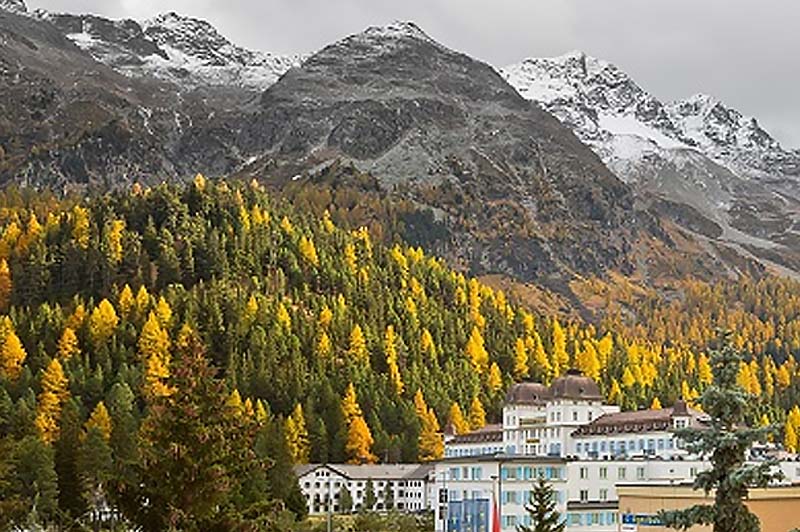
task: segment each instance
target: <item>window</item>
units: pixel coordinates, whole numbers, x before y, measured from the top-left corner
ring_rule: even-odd
[[[642,480],[645,479],[645,467],[640,467],[637,467],[637,478],[638,480]]]
[[[588,468],[586,467],[580,467],[579,473],[580,479],[588,479]]]
[[[582,502],[587,502],[589,498],[589,491],[585,489],[580,491],[579,495],[581,503]]]
[[[619,480],[624,480],[626,477],[626,468],[624,467],[619,467],[617,476]]]
[[[608,468],[606,467],[600,467],[599,470],[599,477],[604,480],[608,478]]]
[[[691,467],[690,470],[690,478],[694,478],[697,476],[698,472],[697,467]]]
[[[608,499],[608,490],[606,489],[600,489],[599,493],[599,497],[601,501],[607,501]]]
[[[574,421],[578,421],[578,413],[577,411],[573,411],[572,414],[572,420]]]

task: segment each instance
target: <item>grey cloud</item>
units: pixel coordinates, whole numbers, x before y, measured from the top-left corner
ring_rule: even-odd
[[[373,24],[381,24],[396,19],[413,20],[440,42],[501,67],[529,56],[550,56],[576,48],[616,63],[657,96],[665,100],[678,99],[698,92],[711,93],[744,113],[758,117],[764,126],[787,146],[800,147],[800,102],[796,95],[800,80],[800,41],[794,25],[800,18],[800,4],[794,0],[650,0],[361,0],[30,0],[32,7],[74,12],[93,12],[112,17],[146,18],[168,9],[209,20],[231,39],[246,46],[279,53],[309,52]]]

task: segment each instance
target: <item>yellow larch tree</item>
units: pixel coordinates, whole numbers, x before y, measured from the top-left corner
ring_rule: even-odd
[[[12,283],[11,272],[7,260],[3,257],[0,261],[0,312],[4,312],[8,310],[10,302],[13,284]]]
[[[453,428],[456,434],[466,434],[470,429],[468,421],[465,418],[462,410],[460,406],[457,402],[453,402],[449,410],[449,421]]]
[[[502,375],[499,367],[496,362],[492,362],[490,366],[487,378],[487,387],[489,391],[493,394],[498,392],[502,387]]]
[[[662,405],[658,397],[654,397],[649,408],[655,410],[660,410],[662,409]]]
[[[709,385],[713,380],[713,376],[711,366],[708,357],[702,352],[698,357],[697,363],[697,367],[698,379],[701,384],[705,386]]]
[[[128,284],[125,284],[120,292],[118,296],[118,307],[122,316],[126,318],[130,318],[131,311],[135,308],[136,302],[132,290]]]
[[[374,441],[369,428],[366,422],[362,416],[356,416],[350,423],[348,429],[347,440],[345,446],[345,450],[347,458],[347,463],[356,464],[369,464],[377,462],[377,458],[371,451]]]
[[[534,371],[545,384],[549,383],[550,379],[553,375],[553,369],[544,348],[541,338],[537,332],[533,331],[531,336],[526,338],[526,346],[529,352],[532,353]]]
[[[107,224],[105,232],[105,242],[108,252],[108,256],[113,263],[119,263],[123,257],[123,247],[122,242],[123,236],[123,232],[125,228],[125,222],[122,220],[112,220]]]
[[[95,346],[99,346],[105,343],[111,336],[114,332],[118,324],[119,319],[113,306],[107,299],[103,299],[98,306],[93,309],[89,321],[89,332]]]
[[[294,464],[303,464],[308,463],[310,452],[310,444],[306,421],[303,411],[302,406],[298,403],[293,410],[290,416],[287,417],[285,423],[285,436],[288,450]]]
[[[148,357],[145,361],[145,367],[143,389],[144,394],[146,398],[166,397],[172,394],[174,390],[166,383],[170,375],[168,360],[155,354]]]
[[[404,387],[397,360],[396,338],[393,326],[388,324],[385,332],[384,347],[387,366],[389,374],[389,378],[395,391],[398,396],[402,394]]]
[[[85,428],[87,432],[94,428],[98,430],[105,440],[109,442],[111,435],[113,426],[111,417],[107,409],[102,401],[100,401],[93,410],[89,418],[85,424]]]
[[[10,320],[6,316],[3,320],[1,329],[5,331],[5,335],[0,353],[0,370],[5,378],[12,380],[16,380],[20,376],[24,362],[27,357],[27,354],[19,338],[16,334]]]
[[[316,353],[319,358],[324,359],[329,358],[332,352],[332,344],[327,332],[323,330],[320,334],[317,341],[316,349]]]
[[[326,304],[320,311],[318,319],[318,323],[321,328],[326,329],[330,326],[333,318],[333,313],[329,307]]]
[[[80,353],[79,342],[75,331],[69,327],[66,326],[59,340],[57,348],[59,357],[63,360],[67,360]]]
[[[552,370],[554,376],[559,376],[569,367],[569,356],[566,350],[566,335],[558,319],[554,317],[552,324],[552,339],[553,349],[551,361]]]
[[[473,327],[465,348],[465,352],[467,357],[471,362],[476,371],[480,374],[484,374],[487,370],[489,365],[489,356],[484,346],[484,340],[479,328],[477,325],[473,326]]]
[[[345,244],[344,251],[344,260],[346,265],[348,269],[351,274],[355,274],[358,269],[358,264],[355,245],[349,242]]]
[[[428,359],[435,364],[438,360],[437,348],[432,335],[428,329],[424,328],[421,333],[420,340],[420,347],[422,354],[426,355]]]
[[[341,401],[341,406],[342,414],[345,420],[345,424],[349,426],[353,419],[359,416],[362,416],[362,412],[357,400],[355,388],[352,382],[350,382],[347,387]]]
[[[151,311],[148,316],[148,318],[143,327],[138,342],[138,348],[142,359],[146,360],[153,356],[157,356],[164,359],[168,358],[170,343],[169,335],[163,327],[155,313]]]
[[[607,398],[609,404],[621,405],[623,400],[623,396],[622,391],[618,382],[616,379],[612,379]]]
[[[276,308],[275,314],[275,318],[278,324],[287,332],[291,330],[292,323],[290,315],[286,306],[283,301],[279,301]]]
[[[471,430],[476,430],[482,428],[486,425],[486,419],[484,407],[478,396],[475,396],[471,402],[469,416],[469,424]]]
[[[242,416],[244,412],[244,408],[240,393],[239,393],[238,389],[234,389],[229,395],[226,400],[225,405],[234,415],[238,416]]]
[[[443,436],[440,431],[440,425],[433,409],[429,408],[425,415],[420,420],[420,432],[418,438],[418,459],[422,462],[432,461],[441,459],[444,454],[444,445]]]
[[[160,296],[156,305],[155,313],[159,323],[161,324],[161,326],[166,328],[170,326],[172,319],[172,310],[170,306],[164,297]]]
[[[72,229],[72,237],[79,247],[83,249],[87,249],[89,245],[90,233],[89,214],[88,210],[76,204],[71,213]]]
[[[595,380],[599,380],[601,367],[598,354],[594,346],[590,340],[583,340],[583,348],[578,351],[576,363],[578,369],[582,371],[583,374]]]
[[[359,324],[355,324],[351,330],[348,353],[349,357],[352,361],[369,364],[369,353],[367,349],[366,342],[363,332]]]
[[[42,390],[38,398],[35,422],[40,437],[45,443],[50,444],[57,439],[59,431],[58,421],[60,417],[61,407],[69,395],[68,386],[68,381],[63,371],[63,367],[57,358],[52,358],[43,374],[41,384]]]
[[[525,344],[525,340],[521,338],[517,338],[515,343],[514,354],[514,361],[513,374],[515,380],[520,380],[525,377],[527,377],[529,373],[528,358],[528,352]]]
[[[319,266],[319,261],[316,248],[312,240],[303,235],[300,239],[298,246],[299,251],[304,260],[315,267]]]
[[[136,311],[138,315],[143,317],[147,311],[150,305],[150,295],[144,285],[141,285],[138,290],[136,296],[135,300],[136,304]]]

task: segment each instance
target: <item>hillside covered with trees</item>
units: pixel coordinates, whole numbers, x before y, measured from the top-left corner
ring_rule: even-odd
[[[597,379],[609,400],[629,409],[697,398],[713,377],[704,347],[720,327],[733,330],[736,345],[753,355],[740,368],[740,382],[754,397],[756,422],[787,423],[786,443],[798,446],[800,378],[795,357],[800,351],[800,284],[780,279],[721,281],[715,285],[688,280],[672,304],[644,296],[596,324],[532,313],[498,291],[449,268],[443,261],[393,239],[391,230],[351,226],[347,212],[292,206],[253,183],[229,183],[197,177],[189,185],[140,188],[82,198],[11,189],[0,194],[0,471],[0,494],[9,515],[28,515],[33,509],[46,519],[99,507],[110,498],[123,507],[146,496],[130,491],[159,465],[159,450],[179,435],[206,437],[212,419],[224,425],[229,437],[218,441],[220,455],[259,465],[248,489],[224,497],[243,515],[276,498],[300,516],[305,503],[285,480],[291,463],[432,460],[443,455],[441,432],[450,423],[460,433],[498,419],[506,387],[525,378],[547,382],[572,366]],[[193,425],[181,423],[174,409],[208,413]],[[224,441],[240,442],[236,450]]]

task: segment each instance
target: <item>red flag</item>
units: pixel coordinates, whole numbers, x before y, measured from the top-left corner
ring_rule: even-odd
[[[496,498],[493,494],[493,508],[492,513],[493,511],[492,520],[493,523],[492,528],[492,532],[501,532],[500,517]]]

